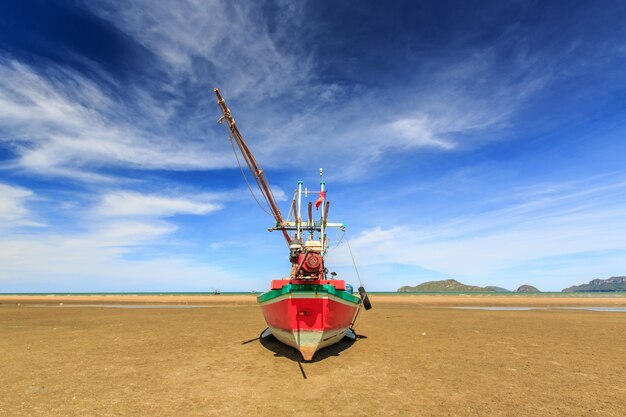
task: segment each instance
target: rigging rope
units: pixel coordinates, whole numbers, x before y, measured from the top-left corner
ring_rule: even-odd
[[[363,286],[357,266],[352,252],[347,234],[346,235],[344,231],[344,234],[351,258],[355,269],[356,273],[360,286]]]
[[[297,191],[298,190],[294,191],[294,195],[291,202],[290,207],[286,220],[289,221],[290,221],[292,214],[293,214],[295,220],[296,214],[294,209],[297,196]]]
[[[328,249],[333,251],[339,247],[342,241],[346,234],[345,230],[343,230],[341,237],[340,237],[335,245],[330,249]],[[338,236],[338,230],[336,230],[336,236]],[[328,250],[327,251],[328,253]]]
[[[349,242],[349,240],[345,231],[344,230],[344,234],[341,238],[345,237],[346,241],[352,261],[356,272],[357,278],[359,282],[360,287],[364,287],[363,286],[358,270]],[[360,313],[363,306],[363,303],[359,303],[358,309],[354,319],[351,325],[353,332],[355,328],[357,323],[360,316]]]
[[[250,185],[248,181],[244,171],[239,160],[237,152],[233,143],[234,138],[232,134],[228,128],[229,134],[229,141],[230,143],[237,161],[237,163],[247,186],[254,199],[260,208],[267,214],[272,217],[274,217],[270,212],[265,209],[257,198]],[[266,198],[266,203],[268,203]]]
[[[262,183],[261,175],[264,175],[257,161],[255,160],[253,155],[243,151],[242,149],[245,147],[243,140],[240,136],[233,133],[234,129],[232,124],[230,130],[232,134],[232,138],[237,141],[237,143],[247,164],[249,169],[253,174],[256,183],[266,203],[270,208],[274,217],[276,218],[278,214],[275,211],[268,197],[275,201],[275,198],[270,188],[265,192]],[[259,168],[258,172],[254,168],[255,166]],[[269,193],[269,196],[266,193]]]

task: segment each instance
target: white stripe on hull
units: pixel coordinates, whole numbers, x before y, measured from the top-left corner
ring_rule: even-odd
[[[312,359],[315,352],[323,348],[338,342],[347,334],[348,327],[323,331],[304,330],[298,331],[299,330],[289,331],[270,326],[271,332],[278,340],[287,345],[291,346],[300,351],[304,359],[308,361]]]

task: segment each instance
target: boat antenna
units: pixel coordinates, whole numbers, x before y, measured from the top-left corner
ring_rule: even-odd
[[[282,215],[276,203],[276,201],[264,172],[256,160],[240,132],[231,113],[218,89],[214,87],[214,92],[217,96],[218,104],[223,115],[218,121],[220,125],[224,120],[229,130],[230,135],[234,140],[242,155],[249,169],[253,176],[260,191],[270,208],[271,214],[274,218],[278,226],[282,226],[284,222]],[[281,231],[287,243],[291,240],[286,230],[282,227]]]

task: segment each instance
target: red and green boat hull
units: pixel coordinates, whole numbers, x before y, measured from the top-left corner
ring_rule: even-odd
[[[361,302],[360,298],[345,290],[345,282],[338,280],[318,281],[311,283],[283,280],[279,280],[272,283],[272,289],[257,298],[270,331],[280,341],[299,350],[305,360],[311,360],[316,351],[336,343],[342,339],[350,328],[354,320]]]

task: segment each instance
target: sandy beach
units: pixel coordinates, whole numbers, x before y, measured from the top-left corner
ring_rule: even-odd
[[[0,397],[0,414],[10,416],[274,416],[281,415],[304,416],[620,416],[626,415],[626,312],[614,312],[558,309],[567,306],[626,307],[626,297],[464,296],[372,295],[374,309],[363,313],[355,329],[361,337],[354,343],[344,342],[319,352],[311,363],[300,363],[299,353],[272,340],[260,342],[257,338],[265,324],[253,296],[239,295],[205,296],[4,296],[0,297],[0,352],[3,358]],[[526,306],[538,309],[506,311],[466,310],[451,307]]]

